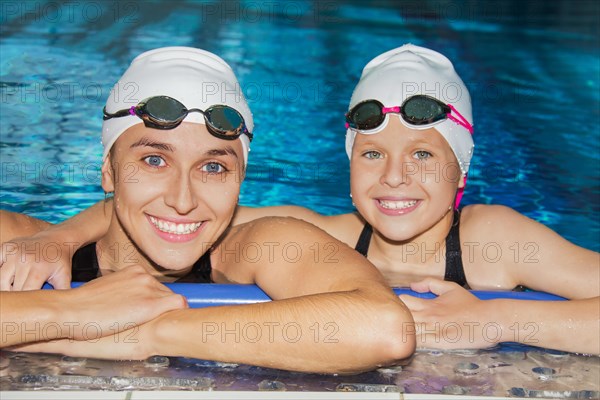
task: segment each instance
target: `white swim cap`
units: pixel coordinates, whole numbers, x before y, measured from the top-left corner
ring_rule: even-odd
[[[226,105],[232,107],[241,114],[249,132],[253,131],[253,118],[237,79],[230,66],[221,58],[207,51],[188,47],[166,47],[145,52],[134,59],[129,67],[112,89],[106,103],[106,111],[110,113],[129,108],[150,97],[163,95],[171,97],[179,101],[188,109],[197,108],[204,110],[213,105]],[[103,122],[102,133],[102,141],[104,148],[103,159],[105,159],[114,143],[124,131],[134,125],[143,123],[142,119],[134,115],[117,118],[112,118]],[[184,121],[205,124],[204,116],[200,113],[192,112],[187,115]],[[239,136],[244,152],[244,163],[247,164],[247,158],[250,147],[249,137],[243,134]]]
[[[349,106],[349,110],[359,103],[366,100],[377,100],[387,107],[401,106],[407,98],[416,95],[428,95],[453,106],[472,126],[473,120],[470,95],[462,80],[457,74],[451,62],[443,55],[432,50],[409,44],[400,47],[381,54],[369,62],[364,68],[359,82],[354,90]],[[473,152],[474,145],[471,133],[464,127],[448,119],[428,125],[420,126],[409,125],[414,129],[426,129],[433,126],[445,139],[449,144],[459,163],[462,173],[466,175]],[[346,135],[346,152],[351,157],[353,144],[357,131],[349,128]],[[386,118],[382,125],[381,130],[388,124],[390,114],[386,114]]]

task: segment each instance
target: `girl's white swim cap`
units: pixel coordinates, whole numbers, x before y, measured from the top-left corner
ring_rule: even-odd
[[[386,107],[400,106],[408,98],[415,95],[428,95],[453,106],[473,125],[472,109],[470,95],[465,85],[456,72],[451,62],[443,55],[435,51],[410,44],[407,44],[377,56],[366,65],[351,98],[349,110],[362,101],[373,99],[379,101]],[[430,125],[417,127],[410,125],[414,129],[426,129],[432,126],[442,135],[449,144],[459,163],[462,173],[466,175],[473,152],[474,145],[471,133],[465,128],[448,119]],[[346,151],[350,159],[352,153],[352,149],[357,131],[349,128],[346,135]],[[387,114],[382,129],[388,122],[391,114]]]
[[[238,111],[244,119],[248,131],[253,132],[253,118],[238,81],[230,66],[221,58],[207,51],[188,47],[165,47],[143,53],[134,59],[129,67],[112,89],[106,103],[106,112],[111,113],[137,105],[141,101],[149,97],[162,95],[171,97],[179,101],[188,109],[197,108],[204,110],[213,105],[227,105]],[[102,130],[102,141],[104,148],[103,159],[105,159],[114,143],[123,132],[132,126],[143,123],[137,115],[104,120]],[[205,124],[204,115],[194,112],[187,115],[184,121]],[[246,165],[250,144],[249,138],[244,134],[239,137],[244,151],[244,162]]]

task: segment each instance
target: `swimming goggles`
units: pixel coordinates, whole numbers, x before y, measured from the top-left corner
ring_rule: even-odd
[[[450,104],[446,104],[435,98],[425,95],[415,95],[406,99],[401,106],[389,107],[384,107],[383,104],[376,100],[366,100],[357,104],[346,115],[346,128],[351,128],[356,130],[365,131],[373,130],[381,126],[385,119],[385,115],[389,113],[398,113],[409,125],[418,126],[428,125],[442,120],[449,119],[459,125],[464,126],[472,135],[473,131],[473,126]],[[363,132],[366,133],[377,133],[375,132]]]
[[[203,114],[208,131],[215,137],[226,140],[233,140],[238,138],[242,134],[246,134],[251,142],[253,135],[247,129],[242,115],[236,110],[231,107],[224,105],[214,105],[204,110],[196,108],[188,109],[179,101],[168,96],[154,96],[141,101],[138,105],[112,113],[108,113],[105,106],[103,112],[105,120],[127,116],[137,116],[143,120],[145,126],[151,128],[165,130],[173,129],[180,125],[189,113],[196,112]]]

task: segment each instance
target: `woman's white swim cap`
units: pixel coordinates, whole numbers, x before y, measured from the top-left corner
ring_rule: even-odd
[[[244,119],[248,131],[253,132],[253,118],[237,79],[230,66],[221,58],[207,51],[188,47],[165,47],[143,53],[134,59],[129,67],[112,89],[106,103],[106,112],[111,113],[137,105],[141,101],[149,97],[162,95],[171,97],[179,101],[188,109],[197,108],[204,110],[213,105],[227,105],[238,111]],[[104,148],[103,159],[105,159],[114,143],[123,132],[134,125],[144,123],[138,116],[126,116],[103,121],[102,134],[102,141]],[[204,115],[195,112],[187,115],[184,121],[205,124]],[[244,151],[244,162],[246,165],[250,144],[249,138],[243,134],[239,137]]]
[[[465,85],[456,72],[451,62],[443,55],[432,50],[410,44],[407,44],[384,53],[371,60],[364,68],[359,82],[354,90],[349,106],[349,110],[362,101],[374,99],[379,101],[386,107],[400,106],[408,98],[415,95],[428,95],[453,106],[473,125],[472,109],[470,95]],[[409,126],[414,129],[426,129],[433,126],[445,139],[449,144],[459,163],[462,173],[466,175],[473,152],[474,145],[471,133],[464,127],[457,124],[449,119],[425,126]],[[352,149],[357,131],[349,128],[346,135],[346,152],[351,159]],[[390,113],[386,115],[382,128],[387,125]]]

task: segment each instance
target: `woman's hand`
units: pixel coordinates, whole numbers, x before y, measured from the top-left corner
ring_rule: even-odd
[[[75,328],[68,338],[78,340],[90,340],[127,330],[151,320],[168,311],[187,307],[187,302],[184,296],[174,293],[158,281],[140,266],[136,265],[91,281],[78,288],[63,291],[66,317],[74,324]]]

